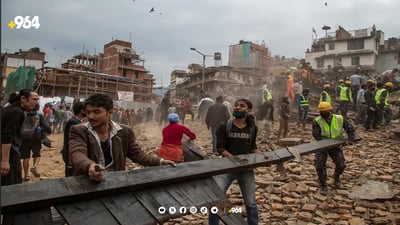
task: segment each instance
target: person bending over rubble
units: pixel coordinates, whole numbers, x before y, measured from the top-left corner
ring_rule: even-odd
[[[325,139],[333,139],[342,137],[344,133],[344,129],[347,133],[348,139],[349,144],[353,144],[355,137],[355,131],[352,125],[341,115],[333,114],[331,104],[327,102],[321,102],[318,106],[318,110],[320,115],[313,120],[312,127],[312,134],[314,139],[318,141]],[[334,186],[339,189],[341,184],[340,179],[340,175],[343,173],[346,166],[345,160],[342,148],[340,146],[325,151],[315,152],[315,166],[319,181],[321,186],[320,193],[322,195],[327,195],[328,190],[326,182],[327,178],[327,172],[326,165],[328,154],[333,161],[335,165],[334,180]]]
[[[196,138],[196,134],[192,132],[189,128],[183,125],[179,124],[179,118],[178,114],[174,113],[170,113],[167,118],[169,122],[169,124],[163,128],[162,133],[162,137],[163,137],[161,146],[157,153],[158,156],[176,162],[183,162],[183,155],[182,140],[183,134],[187,135],[190,139],[190,140],[194,140]]]
[[[115,122],[110,119],[113,107],[113,100],[108,95],[102,94],[94,94],[85,100],[84,104],[86,115],[88,122],[83,123],[72,126],[70,130],[69,147],[69,154],[70,160],[74,169],[74,175],[88,175],[91,180],[100,181],[104,180],[105,171],[120,171],[125,170],[126,162],[127,157],[134,162],[147,166],[168,165],[176,166],[175,162],[158,157],[147,155],[136,142],[133,130],[127,126]]]
[[[229,157],[233,155],[237,155],[255,153],[259,153],[256,143],[257,132],[258,128],[254,123],[254,117],[250,113],[252,109],[252,103],[246,99],[239,99],[234,103],[233,113],[234,119],[231,119],[226,122],[221,124],[217,130],[217,147],[218,153],[225,157]],[[257,204],[255,196],[255,179],[253,169],[222,175],[216,177],[217,182],[225,193],[234,180],[237,180],[245,203],[247,215],[247,223],[250,225],[257,225],[259,220]],[[214,214],[210,214],[209,219],[209,225],[219,225],[219,218]]]

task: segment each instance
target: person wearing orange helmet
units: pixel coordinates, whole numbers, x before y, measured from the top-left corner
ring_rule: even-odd
[[[327,102],[321,102],[318,106],[318,110],[320,115],[313,120],[312,127],[312,131],[313,139],[316,141],[327,139],[334,139],[343,137],[345,130],[347,133],[348,141],[351,145],[355,139],[355,131],[352,125],[341,115],[333,114],[331,104]],[[327,195],[328,190],[326,180],[327,182],[327,170],[326,166],[327,158],[329,155],[335,165],[334,180],[334,186],[339,189],[341,185],[340,176],[344,171],[346,164],[342,148],[340,146],[325,151],[315,152],[315,166],[318,177],[320,184],[320,195]]]

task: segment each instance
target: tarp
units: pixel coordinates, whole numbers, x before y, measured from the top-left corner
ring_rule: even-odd
[[[33,89],[35,81],[35,69],[33,68],[25,68],[21,66],[14,72],[12,72],[8,75],[7,80],[5,91],[5,98],[8,99],[8,97],[11,93],[19,91],[23,89]]]

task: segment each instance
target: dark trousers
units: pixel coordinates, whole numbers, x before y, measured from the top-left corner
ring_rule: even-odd
[[[367,117],[364,123],[364,127],[368,130],[372,127],[370,126],[373,126],[373,122],[375,117],[375,111],[374,111],[369,108],[366,109],[367,113]]]
[[[340,101],[339,109],[341,114],[344,118],[346,121],[347,117],[347,113],[350,106],[350,101]]]
[[[381,124],[383,120],[384,112],[383,107],[379,106],[376,109],[374,118],[373,123],[373,129],[375,129]]]
[[[332,159],[335,165],[335,168],[334,177],[337,178],[343,173],[346,166],[345,160],[343,152],[341,148],[337,148],[329,150],[318,152],[315,153],[315,160],[314,162],[319,181],[321,185],[326,185],[327,175],[326,162],[329,155],[331,159]]]
[[[8,174],[4,176],[1,176],[1,186],[11,185],[16,184],[22,183],[22,170],[21,161],[20,159],[18,160],[11,160],[9,161],[10,165],[10,170]],[[11,151],[13,151],[12,149]]]

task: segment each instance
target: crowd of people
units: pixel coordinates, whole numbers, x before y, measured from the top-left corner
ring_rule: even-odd
[[[310,89],[301,87],[292,91],[287,86],[286,93],[275,104],[273,92],[266,83],[262,88],[260,99],[261,104],[253,110],[253,103],[245,98],[239,98],[231,105],[222,95],[214,99],[205,92],[201,93],[197,115],[193,109],[192,102],[185,96],[178,105],[172,101],[169,92],[165,94],[158,109],[154,111],[149,107],[137,110],[127,110],[115,107],[112,98],[104,94],[95,94],[89,97],[83,102],[75,102],[71,107],[62,105],[57,108],[50,104],[46,105],[42,113],[38,113],[39,99],[37,92],[25,89],[14,95],[10,96],[9,105],[3,108],[2,116],[2,144],[1,185],[17,184],[29,179],[28,168],[32,150],[34,161],[30,171],[36,176],[40,176],[37,168],[40,157],[40,151],[43,135],[53,132],[64,132],[64,144],[61,152],[65,163],[65,176],[85,175],[96,181],[102,181],[107,171],[124,171],[127,158],[144,166],[168,165],[173,166],[184,161],[182,138],[185,134],[190,140],[196,140],[196,132],[184,125],[186,116],[205,125],[210,131],[212,153],[224,157],[261,152],[256,143],[258,133],[262,136],[262,142],[271,142],[272,128],[275,113],[279,118],[278,139],[287,137],[289,125],[288,121],[292,116],[292,105],[296,106],[298,112],[297,125],[305,129],[308,124],[308,113],[310,109]],[[383,126],[389,126],[392,119],[392,114],[388,99],[393,86],[391,82],[383,83],[365,79],[357,73],[346,79],[340,79],[334,90],[329,83],[324,84],[319,97],[318,109],[319,114],[311,123],[312,134],[314,141],[343,137],[346,131],[350,145],[355,141],[355,130],[347,114],[349,109],[357,112],[357,117],[353,122],[363,124],[367,132]],[[219,176],[215,180],[225,192],[234,180],[238,181],[246,207],[248,224],[258,224],[259,217],[255,197],[255,182],[253,169]],[[338,147],[333,149],[316,153],[314,165],[320,186],[320,195],[328,195],[326,159],[329,155],[335,164],[334,184],[337,189],[341,186],[340,176],[346,168],[343,150]],[[132,127],[139,123],[157,121],[162,128],[162,140],[156,156],[146,154],[137,142]],[[210,214],[209,225],[219,224],[218,218]],[[288,84],[294,85],[295,78],[288,76]]]

